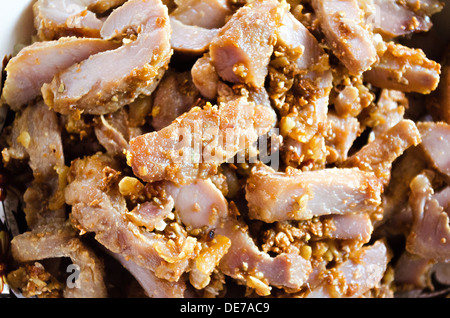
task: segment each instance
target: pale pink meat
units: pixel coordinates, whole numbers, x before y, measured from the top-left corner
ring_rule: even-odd
[[[194,107],[188,112],[180,116],[170,125],[158,131],[145,134],[132,139],[130,143],[130,148],[128,154],[128,164],[133,168],[134,174],[147,182],[151,182],[163,180],[168,180],[178,183],[188,183],[199,177],[206,177],[215,174],[219,165],[234,157],[239,151],[247,148],[257,140],[259,136],[268,132],[271,128],[274,120],[272,111],[263,106],[248,102],[244,97],[216,106]]]
[[[99,52],[115,49],[119,46],[112,42],[99,39],[68,37],[53,41],[36,42],[31,45],[24,48],[14,57],[10,60],[5,69],[7,75],[2,93],[2,98],[13,110],[17,110],[30,101],[41,95],[41,88],[44,83],[49,83],[56,74],[75,64],[80,62]]]
[[[228,1],[224,0],[211,0],[207,1],[195,0],[183,0],[181,1],[176,1],[178,5],[176,9],[170,13],[172,17],[174,17],[182,23],[186,25],[192,25],[207,29],[216,29],[222,27],[225,23],[226,17],[232,13],[231,9],[229,6]]]
[[[321,54],[323,56],[323,51],[320,47],[318,41],[302,23],[296,19],[292,13],[288,12],[284,17],[281,25],[277,30],[277,45],[286,47],[292,51],[297,51],[300,56],[296,61],[297,67],[301,70],[306,70],[310,68],[320,61]]]
[[[303,172],[292,169],[286,173],[276,172],[266,168],[254,168],[246,183],[246,197],[249,208],[249,214],[250,218],[271,222],[291,220],[306,220],[319,215],[361,213],[374,211],[381,203],[381,185],[374,175],[357,169],[346,169],[334,168]]]
[[[345,161],[348,157],[349,151],[357,137],[360,135],[361,131],[360,122],[354,117],[349,116],[347,117],[341,117],[337,115],[333,112],[328,112],[327,119],[330,124],[325,139],[327,147],[330,147],[336,151],[337,157],[336,161],[341,162]]]
[[[256,87],[262,87],[266,76],[268,72],[268,66],[273,50],[273,45],[275,42],[274,34],[281,23],[283,17],[286,12],[287,8],[275,0],[265,1],[257,0],[239,9],[220,30],[216,38],[211,42],[210,51],[212,62],[221,78],[226,81],[237,83],[244,83]]]
[[[450,232],[449,215],[439,203],[434,196],[434,191],[431,184],[430,175],[425,172],[415,177],[410,184],[411,190],[411,194],[409,199],[409,203],[413,214],[413,221],[411,229],[406,242],[406,249],[411,253],[427,259],[431,259],[437,261],[448,262],[450,259]]]
[[[116,163],[106,155],[100,153],[93,156],[75,160],[70,167],[69,176],[69,183],[66,188],[65,195],[67,204],[71,206],[71,220],[74,226],[84,233],[89,232],[95,233],[95,239],[112,253],[119,254],[139,266],[153,272],[158,277],[165,280],[170,287],[171,282],[179,281],[179,288],[185,289],[184,280],[178,280],[188,267],[188,259],[193,256],[187,251],[183,253],[183,248],[188,248],[196,241],[192,237],[189,239],[180,233],[177,242],[182,244],[179,257],[165,250],[169,239],[163,235],[151,232],[142,227],[140,222],[134,223],[134,219],[130,217],[125,198],[119,191],[118,183],[119,179]],[[170,261],[171,266],[167,267],[167,260]]]
[[[437,88],[439,82],[440,68],[440,64],[428,59],[425,54],[421,49],[416,49],[408,47],[392,42],[388,42],[386,51],[381,56],[379,62],[375,63],[370,70],[364,73],[364,80],[379,88],[393,89],[408,92],[415,92],[423,94],[428,94]]]
[[[432,28],[432,23],[430,17],[425,15],[419,14],[415,12],[410,8],[400,3],[393,1],[377,0],[373,0],[374,9],[367,22],[373,24],[373,31],[381,34],[386,38],[392,38],[409,34],[416,32],[425,32]]]
[[[96,54],[56,75],[50,83],[43,86],[42,93],[46,104],[54,110],[63,114],[68,114],[77,111],[92,114],[99,115],[113,112],[132,102],[141,95],[151,95],[167,67],[172,53],[170,46],[170,24],[166,6],[162,4],[160,0],[145,1],[141,0],[130,0],[113,12],[104,23],[101,33],[104,39],[121,38],[131,30],[135,32],[140,31],[135,40],[131,40],[115,50]],[[133,55],[133,59],[128,58]]]
[[[364,243],[368,243],[370,241],[374,227],[370,218],[369,213],[362,213],[354,212],[356,213],[344,214],[335,214],[327,216],[322,217],[322,220],[331,219],[334,229],[330,230],[329,237],[340,240],[355,240],[360,241]]]
[[[183,281],[175,282],[169,282],[155,276],[154,272],[150,271],[147,269],[138,265],[131,260],[127,259],[120,254],[111,253],[114,258],[127,270],[129,271],[138,282],[143,289],[147,296],[151,298],[181,298],[186,297],[186,290]]]
[[[219,83],[220,79],[211,61],[209,54],[204,54],[202,57],[198,58],[191,69],[191,74],[193,82],[196,87],[204,97],[210,100],[214,99],[216,97]]]
[[[450,177],[450,157],[447,155],[450,148],[450,125],[443,122],[422,122],[417,125],[421,135],[422,141],[420,145],[429,161],[432,165],[434,167],[444,174]]]
[[[317,17],[328,44],[333,52],[347,68],[351,74],[357,75],[369,69],[378,59],[377,52],[372,32],[364,25],[362,9],[361,11],[356,0],[318,0],[312,2]]]
[[[48,0],[37,0],[33,6],[34,15],[35,19],[34,22],[38,35],[41,40],[52,40],[64,36],[96,37],[100,37],[100,30],[103,24],[102,20],[96,16],[95,11],[99,12],[104,11],[116,5],[122,4],[125,0],[104,1],[94,0],[61,0],[56,2]],[[103,4],[100,6],[97,4]]]
[[[184,53],[197,54],[201,54],[207,51],[211,42],[220,30],[218,29],[208,29],[204,28],[194,25],[190,25],[184,24],[175,17],[171,16],[170,21],[172,32],[170,40],[171,46],[175,51]]]

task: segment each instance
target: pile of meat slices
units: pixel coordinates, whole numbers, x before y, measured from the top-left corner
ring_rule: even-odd
[[[37,0],[33,6],[36,32],[33,43],[19,51],[6,65],[1,101],[10,108],[14,119],[2,134],[2,160],[10,185],[22,191],[27,230],[11,240],[12,261],[6,281],[26,297],[105,297],[118,296],[179,297],[373,297],[416,296],[446,290],[450,284],[450,156],[450,69],[443,54],[437,62],[427,57],[423,50],[401,44],[406,37],[432,29],[431,16],[444,7],[438,0],[299,0],[251,0],[245,1],[203,0]],[[65,278],[67,259],[79,270],[74,282]],[[270,152],[270,161],[260,160],[263,150]]]

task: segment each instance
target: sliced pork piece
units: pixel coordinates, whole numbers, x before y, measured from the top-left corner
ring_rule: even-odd
[[[273,50],[273,45],[275,42],[274,34],[276,30],[280,25],[284,15],[287,11],[287,6],[274,0],[265,1],[257,0],[239,9],[220,30],[217,36],[212,42],[210,46],[210,53],[212,62],[221,78],[226,81],[237,83],[244,83],[256,87],[262,87],[268,72],[268,66]]]
[[[193,228],[205,228],[216,236],[220,235],[226,237],[231,241],[231,245],[220,261],[219,268],[225,274],[241,281],[250,287],[254,288],[259,295],[269,295],[271,286],[284,287],[298,289],[304,284],[311,270],[311,263],[298,255],[290,254],[280,254],[276,257],[272,257],[258,249],[243,224],[236,219],[229,211],[228,203],[219,189],[217,189],[211,181],[201,179],[193,182],[188,185],[178,186],[169,183],[165,189],[174,198],[176,210],[184,224]]]
[[[208,29],[216,29],[222,27],[225,23],[226,17],[232,13],[231,9],[226,0],[211,0],[207,1],[197,0],[184,0],[180,1],[176,1],[178,5],[176,9],[170,14],[182,23],[188,25],[192,25]]]
[[[65,176],[66,170],[61,135],[62,128],[56,113],[52,112],[42,101],[34,105],[30,105],[21,113],[17,113],[10,136],[10,146],[2,151],[3,159],[6,164],[15,159],[27,162],[33,172],[33,181],[24,194],[26,220],[28,227],[32,229],[41,224],[52,222],[58,223],[66,219],[65,213],[63,192],[65,184]]]
[[[367,22],[372,24],[373,31],[381,34],[385,38],[392,38],[409,34],[416,32],[424,32],[429,31],[433,24],[428,16],[416,13],[412,9],[401,3],[395,1],[373,0],[373,10],[370,15]]]
[[[350,167],[359,167],[361,170],[374,172],[383,185],[387,185],[390,179],[392,163],[409,147],[418,145],[421,140],[420,134],[414,122],[413,121],[404,119],[370,142],[346,160],[343,166]]]
[[[132,102],[140,95],[150,95],[153,91],[167,68],[172,52],[170,46],[170,26],[167,8],[158,0],[145,1],[141,0],[132,0],[127,2],[112,13],[105,22],[101,31],[102,37],[106,39],[119,38],[131,31],[139,32],[135,41],[128,41],[118,49],[93,55],[88,59],[65,70],[56,75],[51,83],[43,85],[42,92],[46,104],[59,113],[68,114],[77,111],[91,114],[100,115],[113,112]]]
[[[119,191],[118,183],[120,178],[115,162],[104,154],[97,154],[90,157],[75,160],[71,166],[68,178],[69,182],[65,192],[66,203],[72,206],[71,217],[72,223],[83,232],[94,232],[96,240],[113,253],[119,254],[141,267],[154,272],[157,277],[167,280],[167,283],[177,281],[187,268],[189,259],[193,257],[193,249],[195,245],[195,239],[178,231],[172,239],[146,230],[133,222],[128,217],[127,204],[125,198]],[[185,289],[184,283],[181,279],[179,287]]]
[[[370,218],[369,213],[357,213],[345,214],[335,214],[327,216],[322,217],[321,221],[325,220],[330,221],[332,228],[328,234],[327,232],[327,236],[334,239],[343,240],[355,240],[359,241],[363,243],[367,243],[370,241],[373,230],[372,222]]]
[[[321,285],[310,292],[306,297],[310,298],[360,297],[373,288],[378,286],[385,273],[388,264],[391,258],[390,252],[386,244],[381,241],[377,241],[372,245],[363,247],[346,261],[326,271],[327,275],[323,273],[324,281]]]
[[[208,29],[193,25],[184,24],[174,17],[170,17],[170,21],[172,32],[170,40],[171,45],[174,50],[180,52],[184,53],[197,54],[201,54],[207,51],[211,42],[220,30],[218,29]]]
[[[98,39],[68,37],[54,41],[36,42],[31,45],[24,48],[14,57],[10,60],[5,69],[7,75],[2,93],[2,98],[13,110],[17,111],[22,106],[36,98],[41,94],[41,88],[44,83],[49,83],[53,79],[54,75],[77,63],[81,62],[90,56],[97,53],[117,48],[119,45],[109,41]]]
[[[268,222],[292,220],[306,220],[316,216],[335,214],[342,214],[372,212],[381,204],[381,186],[374,174],[364,172],[358,169],[340,169],[334,168],[303,172],[291,169],[286,173],[276,172],[264,167],[262,168],[254,168],[246,184],[246,197],[248,204],[250,217]]]
[[[348,153],[354,142],[361,132],[360,122],[354,117],[349,116],[347,117],[341,117],[332,112],[329,112],[327,117],[330,125],[325,138],[326,144],[329,148],[329,150],[333,152],[329,157],[333,156],[333,159],[328,159],[328,162],[342,162],[346,160],[348,156]]]
[[[231,14],[231,10],[225,0],[202,1],[196,0],[185,0],[183,1],[178,1],[178,7],[170,14],[170,18],[172,30],[171,43],[174,50],[185,53],[196,54],[200,54],[208,50],[212,40],[217,34],[219,30],[225,23],[225,19],[227,15]]]
[[[178,117],[191,109],[195,104],[200,95],[193,82],[189,71],[183,72],[179,72],[172,70],[168,70],[165,74],[154,93],[151,124],[155,130],[160,130],[169,125]]]
[[[277,30],[277,46],[282,46],[287,48],[292,54],[296,54],[300,56],[296,59],[296,63],[299,70],[306,70],[311,69],[314,65],[320,61],[320,57],[324,54],[322,49],[321,49],[317,40],[301,22],[296,19],[292,13],[288,12],[284,17],[281,25]]]
[[[207,99],[212,100],[216,97],[219,83],[220,79],[211,61],[209,54],[204,54],[203,56],[197,59],[193,66],[191,70],[191,74],[193,82],[196,87],[203,96]]]
[[[179,217],[184,224],[196,228],[202,228],[204,225],[212,228],[216,226],[220,221],[228,216],[228,203],[220,190],[208,179],[197,179],[188,185],[178,186],[172,183],[168,183],[165,187],[168,194],[173,198],[175,208],[179,213]]]
[[[429,162],[442,173],[450,177],[450,158],[447,153],[450,149],[450,125],[442,122],[434,123],[436,122],[422,122],[417,125],[420,132],[422,140],[420,146],[423,150]]]
[[[74,282],[75,286],[66,285],[64,292],[64,298],[103,298],[107,296],[106,286],[104,280],[104,270],[102,260],[97,257],[92,249],[87,246],[78,238],[76,233],[69,224],[61,225],[49,224],[34,230],[23,233],[13,238],[11,242],[11,251],[14,259],[20,263],[51,258],[69,257],[74,265],[77,266],[78,276]]]
[[[94,5],[99,0],[67,0],[59,1],[55,3],[50,0],[39,0],[33,5],[34,17],[34,22],[38,35],[41,40],[53,40],[63,36],[99,37],[101,28],[103,23],[89,8],[90,5]]]
[[[114,258],[119,261],[121,265],[133,275],[145,292],[150,298],[181,298],[185,297],[186,290],[183,281],[177,282],[169,282],[163,279],[161,279],[155,276],[154,272],[150,271],[147,269],[138,265],[134,262],[132,260],[128,260],[123,256],[119,254],[115,254],[111,253]]]
[[[406,92],[415,92],[423,94],[428,94],[437,88],[439,82],[440,68],[439,64],[427,58],[422,50],[407,47],[400,44],[396,44],[392,42],[388,42],[386,51],[382,55],[379,62],[373,65],[371,69],[364,73],[364,80],[377,87],[398,90]]]
[[[347,68],[351,74],[356,75],[369,69],[378,59],[377,52],[372,32],[364,24],[363,18],[364,12],[359,8],[357,0],[314,0],[312,3],[315,12],[319,21],[320,27],[324,34],[328,44],[333,52]]]
[[[149,133],[135,138],[130,141],[130,148],[127,156],[129,165],[133,168],[134,173],[145,181],[150,182],[162,180],[168,180],[178,183],[187,183],[199,177],[206,177],[216,173],[218,165],[234,157],[239,151],[247,148],[257,140],[259,136],[268,132],[272,127],[274,119],[272,111],[263,106],[248,102],[247,98],[243,97],[217,106],[206,105],[203,109],[196,107],[179,117],[170,125],[157,132]]]
[[[434,193],[430,178],[430,174],[424,172],[413,179],[410,185],[411,189],[411,194],[409,199],[409,203],[413,214],[413,221],[410,233],[406,242],[406,249],[411,253],[429,259],[440,262],[448,262],[450,259],[450,232],[449,215],[439,203],[436,199]]]

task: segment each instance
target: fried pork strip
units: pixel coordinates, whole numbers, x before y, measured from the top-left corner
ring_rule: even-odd
[[[109,41],[99,39],[68,37],[52,41],[36,42],[31,45],[24,48],[14,57],[10,60],[5,69],[7,75],[4,87],[2,93],[2,98],[12,109],[16,111],[29,102],[41,95],[41,88],[43,84],[51,81],[55,75],[69,67],[86,59],[90,56],[97,53],[117,48],[119,44]]]
[[[34,25],[37,30],[37,34],[40,40],[54,40],[64,36],[93,37],[100,37],[100,30],[103,24],[103,20],[96,16],[96,13],[101,13],[106,11],[125,2],[127,0],[61,0],[56,2],[49,0],[37,0],[33,6],[34,20]]]
[[[217,106],[206,105],[203,109],[196,107],[179,117],[170,125],[158,131],[145,134],[131,140],[128,155],[128,164],[133,168],[134,174],[147,182],[153,182],[163,180],[168,180],[178,183],[187,183],[199,177],[205,177],[215,174],[219,165],[234,157],[237,153],[253,144],[261,136],[270,130],[274,121],[273,113],[267,107],[248,102],[246,98],[242,97]]]
[[[391,42],[388,42],[386,51],[382,54],[378,63],[374,64],[372,68],[364,73],[364,79],[375,86],[381,88],[393,89],[408,92],[415,92],[423,94],[428,94],[437,88],[439,82],[440,68],[439,64],[427,58],[421,49],[415,49]]]
[[[364,25],[363,16],[363,11],[360,9],[356,0],[313,0],[312,3],[320,25],[321,30],[324,34],[328,44],[333,52],[347,68],[351,74],[356,75],[369,69],[378,59],[377,52],[372,32]]]
[[[273,50],[273,45],[275,41],[273,36],[276,30],[280,26],[283,16],[287,10],[286,5],[274,0],[265,1],[257,0],[239,9],[220,30],[216,38],[211,42],[210,49],[211,60],[219,75],[223,80],[235,83],[244,83],[256,87],[262,87],[266,76],[268,72],[268,66]]]
[[[418,145],[421,140],[420,134],[414,122],[410,120],[404,119],[383,133],[379,135],[346,160],[344,163],[344,167],[359,167],[361,170],[374,172],[377,177],[379,178],[383,185],[385,185],[389,182],[392,164],[396,158],[403,154],[404,151],[410,147]]]
[[[311,219],[312,217],[333,214],[343,214],[373,212],[381,203],[381,185],[374,175],[355,168],[351,169],[342,169],[334,168],[302,172],[291,169],[285,173],[271,171],[267,168],[262,169],[254,168],[246,183],[246,197],[249,208],[249,216],[254,219],[262,220],[269,223],[278,221]]]
[[[64,114],[69,114],[75,111],[99,115],[113,112],[132,102],[140,95],[150,95],[153,91],[167,68],[172,52],[170,45],[170,35],[171,31],[167,9],[159,0],[146,1],[140,0],[130,0],[109,15],[102,28],[101,35],[105,39],[121,38],[129,32],[137,34],[137,39],[125,41],[123,45],[117,49],[93,55],[87,59],[57,74],[50,83],[46,84],[42,87],[42,94],[47,105],[57,112]],[[133,59],[128,58],[133,55]]]

